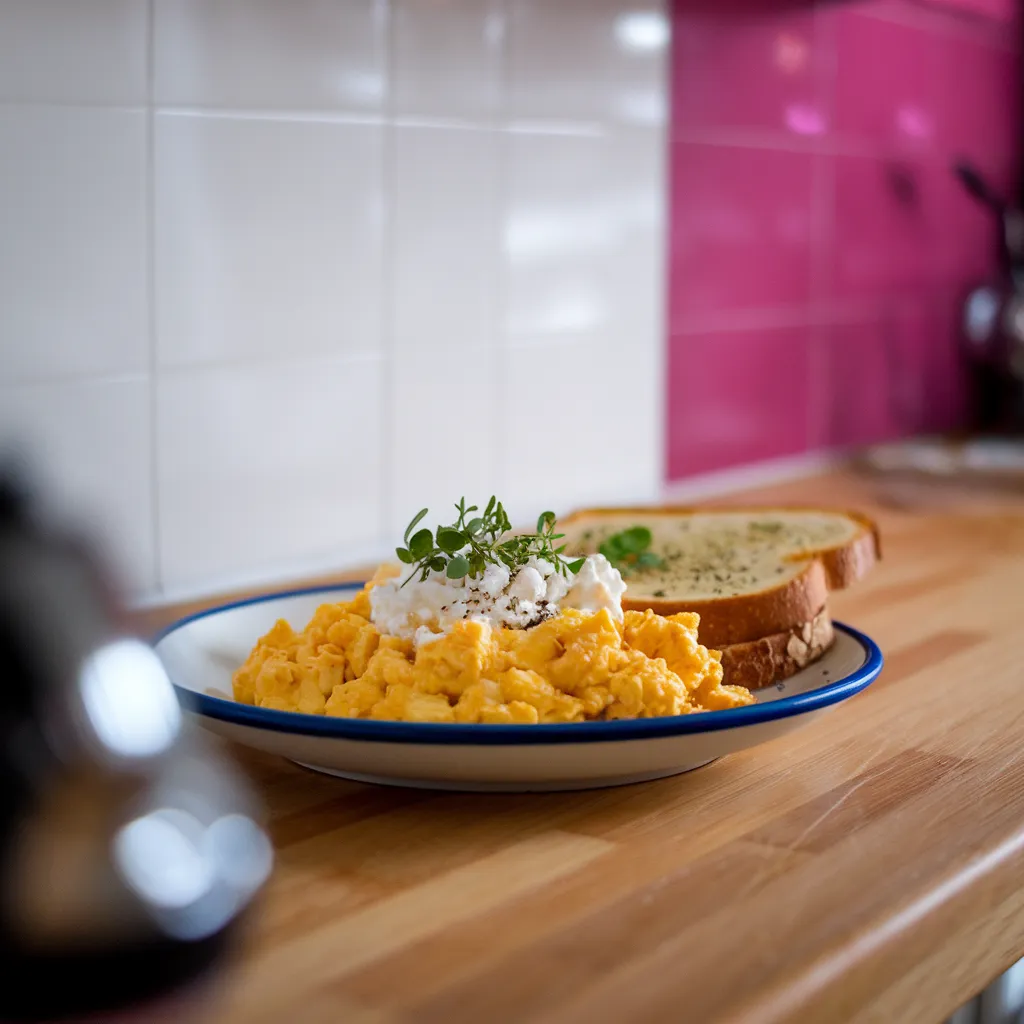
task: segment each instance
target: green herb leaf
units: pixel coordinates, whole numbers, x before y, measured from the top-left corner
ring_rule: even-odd
[[[407,545],[408,544],[411,533],[422,519],[427,515],[429,510],[427,508],[423,508],[413,519],[406,528],[404,535],[404,539]]]
[[[409,543],[409,549],[413,555],[418,560],[423,559],[429,555],[433,549],[434,545],[432,532],[428,529],[423,529],[416,533],[411,539]]]
[[[429,510],[423,509],[410,524],[405,533],[406,546],[395,550],[399,560],[413,567],[403,586],[415,577],[425,581],[432,572],[445,572],[451,579],[479,578],[490,565],[504,565],[512,576],[533,557],[550,561],[562,576],[577,572],[586,559],[581,557],[568,562],[565,557],[566,545],[556,543],[566,535],[555,532],[556,518],[554,512],[546,511],[538,519],[536,533],[510,535],[511,523],[503,504],[492,495],[482,514],[471,516],[479,511],[477,505],[468,505],[464,496],[454,505],[457,515],[455,522],[437,527],[436,538],[428,528],[413,532]],[[625,554],[617,549],[614,554]]]
[[[627,553],[618,542],[616,538],[612,537],[605,540],[599,547],[599,553],[603,555],[613,564],[624,559]]]
[[[466,545],[467,539],[460,530],[449,527],[442,527],[437,530],[437,546],[443,551],[448,554],[453,555]]]
[[[470,562],[463,556],[459,555],[452,558],[447,564],[446,573],[447,577],[451,579],[461,579],[468,575],[470,568]]]
[[[641,526],[635,526],[621,533],[618,537],[620,546],[627,552],[638,554],[648,549],[652,541],[652,534],[648,528]]]
[[[598,550],[625,576],[635,569],[664,566],[663,560],[656,554],[648,550],[653,540],[650,528],[638,525],[607,537],[600,545]]]

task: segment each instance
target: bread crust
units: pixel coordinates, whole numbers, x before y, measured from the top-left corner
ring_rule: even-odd
[[[748,642],[728,645],[721,650],[724,683],[753,689],[765,688],[790,677],[820,658],[832,645],[835,635],[832,623],[826,609],[822,609],[813,619],[796,628]]]
[[[627,610],[652,610],[662,616],[684,611],[697,612],[700,616],[699,639],[704,645],[718,649],[785,635],[811,621],[824,608],[830,591],[844,588],[860,580],[881,556],[878,528],[871,519],[856,511],[796,506],[756,507],[730,506],[660,506],[644,507],[593,508],[576,511],[560,520],[560,525],[565,526],[587,518],[599,518],[606,515],[636,514],[638,519],[689,514],[712,514],[716,512],[766,514],[774,512],[825,513],[844,515],[862,527],[850,540],[836,547],[798,552],[787,557],[788,561],[808,561],[802,571],[788,581],[755,593],[700,600],[680,598],[630,597],[628,588],[621,604]]]

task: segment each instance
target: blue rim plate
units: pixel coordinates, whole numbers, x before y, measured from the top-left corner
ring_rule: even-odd
[[[412,723],[340,718],[265,709],[195,692],[171,679],[182,705],[195,713],[217,720],[284,733],[374,742],[456,745],[502,745],[569,744],[633,740],[712,732],[765,723],[820,710],[852,697],[870,685],[880,674],[884,661],[880,648],[870,637],[842,623],[834,621],[833,626],[855,640],[864,651],[864,661],[858,669],[840,679],[802,693],[744,707],[679,716],[561,724],[503,725]],[[152,639],[153,646],[192,622],[235,609],[276,600],[318,594],[340,593],[360,589],[362,582],[279,591],[215,606],[182,618],[163,628]]]

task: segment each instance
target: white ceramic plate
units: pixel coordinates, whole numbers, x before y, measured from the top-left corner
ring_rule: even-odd
[[[208,610],[170,625],[154,643],[184,704],[212,731],[248,746],[279,755],[316,770],[360,781],[439,789],[529,791],[594,788],[642,781],[689,771],[732,752],[760,744],[794,730],[868,686],[879,675],[884,660],[878,646],[867,637],[837,622],[835,643],[822,659],[778,686],[757,692],[758,703],[744,708],[671,717],[550,725],[473,725],[421,724],[348,719],[267,710],[232,701],[231,673],[246,659],[257,639],[282,617],[301,630],[321,603],[349,599],[359,586],[351,585],[273,594]]]

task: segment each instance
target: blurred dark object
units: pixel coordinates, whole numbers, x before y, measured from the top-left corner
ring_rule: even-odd
[[[966,354],[972,373],[973,423],[984,433],[1024,434],[1024,214],[1019,207],[1000,196],[973,166],[963,160],[955,165],[954,172],[969,193],[997,219],[1000,228],[999,279],[972,290],[965,301],[962,326]]]
[[[123,630],[116,600],[89,548],[43,520],[14,479],[0,472],[0,957],[5,982],[0,987],[0,1020],[100,1019],[139,1011],[151,1020],[166,997],[173,1000],[217,964],[270,870],[271,847],[255,818],[246,787],[232,768],[185,726],[172,686],[152,649]]]

